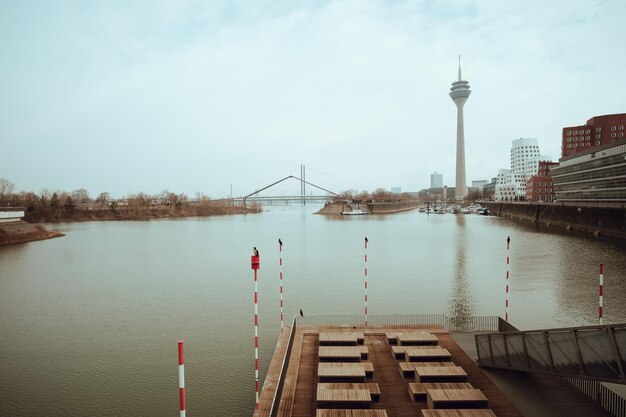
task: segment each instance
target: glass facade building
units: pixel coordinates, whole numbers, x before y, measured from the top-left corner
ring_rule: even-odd
[[[615,201],[619,202],[626,201],[626,141],[620,141],[561,159],[559,165],[551,169],[555,194],[557,201]]]

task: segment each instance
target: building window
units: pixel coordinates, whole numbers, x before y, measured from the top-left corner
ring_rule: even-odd
[[[601,141],[596,141],[596,145],[599,146],[601,143]]]
[[[598,133],[601,132],[601,127],[598,127],[594,130]]]
[[[624,135],[623,131],[622,133],[621,131],[619,134],[618,132],[618,137],[623,137]]]
[[[586,140],[590,140],[590,136],[586,136],[585,139]]]
[[[621,124],[618,128],[618,130],[624,130],[624,126],[622,125]]]
[[[595,137],[596,139],[600,139],[601,138],[601,134],[596,134]]]
[[[611,133],[611,138],[615,138],[616,137],[616,133]]]
[[[612,126],[611,129],[611,131],[614,131],[618,128],[616,126]]]

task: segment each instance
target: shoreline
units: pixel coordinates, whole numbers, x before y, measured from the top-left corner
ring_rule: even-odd
[[[51,231],[39,224],[32,224],[21,221],[18,222],[0,223],[0,246],[26,243],[56,238],[65,236],[64,234],[57,231]]]

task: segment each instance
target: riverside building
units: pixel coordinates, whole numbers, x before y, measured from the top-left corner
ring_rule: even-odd
[[[599,146],[594,146],[584,152],[580,152],[561,158],[558,166],[551,169],[556,199],[560,202],[574,201],[601,202],[626,202],[626,140],[622,140]]]
[[[550,157],[546,155],[541,155],[537,139],[533,138],[521,138],[512,141],[511,154],[511,169],[501,169],[498,174],[495,190],[495,201],[513,201],[526,199],[526,186],[527,182],[532,176],[537,175],[540,161],[550,161]]]
[[[596,147],[620,141],[625,139],[626,113],[606,115],[596,116],[588,120],[585,125],[569,127],[564,127],[562,134],[562,158],[587,151]]]

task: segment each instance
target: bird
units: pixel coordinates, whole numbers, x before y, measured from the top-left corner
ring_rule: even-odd
[[[301,308],[299,311],[301,317],[304,317],[303,312],[303,311]]]
[[[281,239],[279,237],[278,241],[280,246],[284,245],[283,244]]]
[[[368,238],[366,236],[365,238],[365,242],[367,243],[368,242]]]
[[[257,257],[259,256],[259,252],[256,247],[253,247],[253,252],[254,256],[258,256]]]

